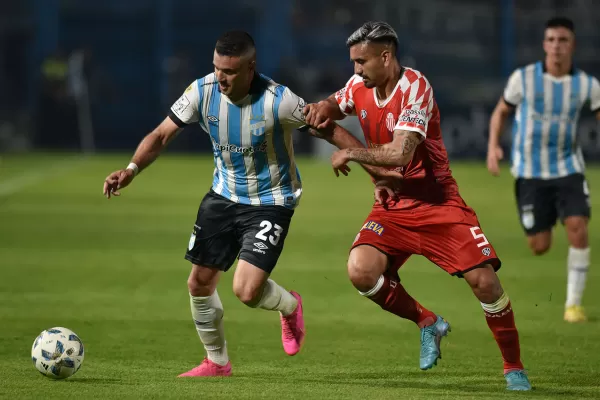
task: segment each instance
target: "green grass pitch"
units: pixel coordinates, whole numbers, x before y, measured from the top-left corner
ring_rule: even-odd
[[[234,377],[227,379],[182,380],[175,377],[199,363],[204,354],[191,319],[186,283],[190,265],[183,258],[199,203],[211,182],[212,161],[206,157],[164,155],[117,198],[107,201],[101,194],[102,181],[108,173],[127,164],[130,155],[103,155],[82,160],[76,155],[37,155],[1,157],[0,162],[0,398],[74,398],[317,399],[562,398],[600,398],[600,269],[596,252],[600,229],[597,219],[591,222],[592,263],[584,303],[591,321],[583,325],[570,325],[561,320],[565,295],[567,242],[562,228],[555,230],[553,249],[543,257],[530,256],[517,218],[513,194],[513,183],[506,167],[501,178],[490,178],[482,163],[452,163],[463,197],[477,212],[485,233],[504,262],[499,275],[515,309],[524,360],[535,389],[530,393],[505,393],[500,354],[486,325],[481,308],[464,281],[447,275],[422,257],[415,256],[400,270],[404,285],[421,303],[450,320],[454,330],[442,343],[443,359],[435,369],[425,372],[418,369],[419,331],[411,322],[400,320],[360,296],[348,281],[345,269],[347,251],[370,208],[372,197],[370,180],[356,165],[350,177],[336,178],[327,162],[299,159],[305,190],[273,278],[284,287],[299,291],[304,297],[307,338],[302,352],[293,358],[284,354],[281,344],[278,314],[244,307],[231,292],[232,273],[224,274],[219,291],[225,310],[225,324]],[[55,382],[38,374],[30,359],[31,344],[41,330],[55,326],[66,326],[81,336],[86,350],[84,365],[73,378]],[[600,168],[590,168],[588,175],[594,208],[599,207]]]

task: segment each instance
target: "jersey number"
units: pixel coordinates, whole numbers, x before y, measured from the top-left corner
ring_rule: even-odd
[[[260,224],[261,230],[254,236],[261,240],[265,241],[269,240],[269,241],[273,246],[277,246],[278,242],[279,242],[281,233],[283,232],[283,228],[277,224],[273,224],[267,220],[263,220]],[[274,230],[273,235],[271,235],[267,238],[266,234],[270,232],[274,226]]]
[[[477,240],[481,240],[478,244],[477,242],[477,247],[482,247],[489,244],[489,242],[485,236],[481,231],[480,227],[471,227],[470,230],[474,239]],[[481,233],[477,233],[478,230]]]

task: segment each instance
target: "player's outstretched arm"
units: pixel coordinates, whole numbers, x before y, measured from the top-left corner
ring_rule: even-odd
[[[490,173],[495,176],[498,176],[500,172],[499,161],[503,159],[503,151],[500,145],[500,138],[504,129],[506,121],[510,115],[514,107],[507,104],[504,98],[500,98],[500,99],[492,114],[490,121],[487,158],[487,167]]]
[[[357,148],[364,148],[363,144],[353,135],[349,131],[337,124],[333,123],[333,124],[324,129],[318,130],[309,127],[309,133],[313,136],[326,140],[333,145],[340,149]],[[392,178],[401,179],[404,177],[399,172],[391,171],[385,168],[366,164],[360,164],[363,168],[372,178],[374,183],[385,178]],[[346,171],[350,171],[349,166]]]
[[[137,174],[150,165],[160,154],[167,146],[168,144],[177,134],[181,130],[169,116],[161,124],[150,133],[140,142],[131,162],[127,168],[116,171],[112,173],[105,179],[103,187],[103,193],[109,200],[112,195],[119,196],[120,194],[119,190],[129,185]]]
[[[337,151],[332,156],[332,165],[337,177],[341,171],[345,176],[349,170],[347,164],[350,160],[363,164],[378,166],[404,166],[408,164],[412,158],[416,148],[424,139],[420,133],[407,130],[395,130],[393,141],[380,147],[371,149],[359,148],[351,148]]]

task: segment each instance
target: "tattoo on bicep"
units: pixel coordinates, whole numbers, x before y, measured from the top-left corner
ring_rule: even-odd
[[[416,137],[417,133],[410,131],[400,131],[397,135],[401,137],[401,141],[402,155],[406,155],[411,153],[421,143],[420,138]]]

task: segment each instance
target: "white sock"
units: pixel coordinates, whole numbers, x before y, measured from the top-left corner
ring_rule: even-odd
[[[568,275],[567,294],[566,307],[581,305],[582,298],[585,287],[587,273],[590,261],[590,248],[581,249],[570,247],[568,255]]]
[[[224,367],[229,362],[223,326],[223,308],[217,290],[210,296],[206,297],[198,297],[190,295],[191,310],[198,334],[203,345],[207,353],[207,358],[211,361]]]
[[[298,303],[296,298],[291,293],[280,286],[272,280],[268,279],[265,285],[261,298],[255,307],[267,310],[273,310],[281,312],[282,315],[286,316],[292,314],[296,308]]]

